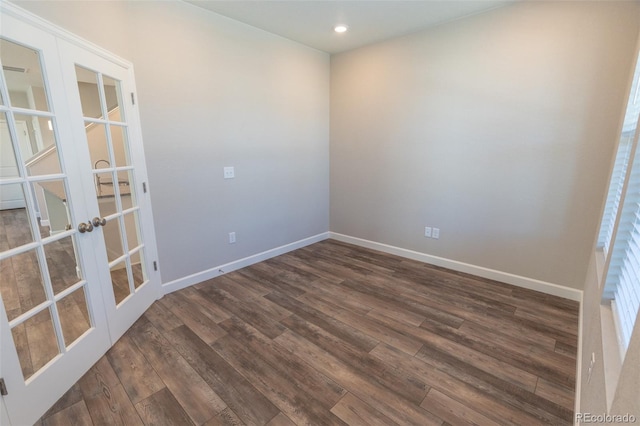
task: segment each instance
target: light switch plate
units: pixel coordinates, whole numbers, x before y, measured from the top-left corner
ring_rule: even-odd
[[[224,178],[227,179],[231,179],[235,177],[235,171],[234,167],[224,167]]]

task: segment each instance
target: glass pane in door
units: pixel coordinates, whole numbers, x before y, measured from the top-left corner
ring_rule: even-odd
[[[40,217],[46,221],[46,226],[42,225],[43,221],[41,219],[40,234],[43,237],[53,235],[71,229],[71,215],[69,209],[69,199],[66,187],[66,179],[53,179],[49,180],[35,181],[31,183],[32,192],[36,201],[36,205],[40,213]]]
[[[126,128],[122,126],[116,125],[111,125],[110,128],[111,136],[114,148],[115,164],[117,167],[121,167],[130,166],[131,162],[129,156],[129,149],[127,137]]]
[[[36,307],[47,300],[44,281],[41,272],[40,264],[36,250],[30,250],[9,257],[0,261],[0,289],[9,321],[11,321],[23,314]]]
[[[50,309],[44,309],[28,319],[23,323],[13,328],[12,333],[25,380],[26,380],[55,357],[59,353],[59,349]]]
[[[64,338],[65,346],[68,347],[84,333],[91,328],[91,323],[87,309],[86,297],[84,287],[80,288],[57,302],[57,306]]]
[[[106,75],[102,75],[105,98],[109,120],[117,122],[123,121],[121,105],[122,105],[119,81]]]
[[[124,220],[126,232],[128,249],[131,251],[137,248],[141,243],[141,239],[139,233],[139,227],[138,212],[134,211],[124,215]]]
[[[107,225],[105,225],[104,240],[105,245],[109,262],[112,262],[124,255],[124,251],[122,239],[122,235],[119,218],[115,217],[107,222]]]
[[[98,86],[97,73],[82,67],[76,66],[76,72],[78,88],[80,96],[82,111],[84,117],[98,118],[102,117],[102,111]]]
[[[0,210],[0,250],[4,251],[22,246],[34,242],[35,238],[33,234],[32,219],[28,211],[25,207],[25,196],[22,184],[0,184],[0,198],[7,208]]]
[[[0,50],[3,72],[9,95],[9,101],[12,107],[18,107],[26,109],[41,111],[50,111],[42,74],[42,69],[39,52],[22,45],[4,39],[0,39]]]
[[[0,178],[7,178],[19,176],[19,171],[12,139],[8,125],[7,113],[0,113]]]
[[[146,273],[146,268],[144,268],[144,261],[143,250],[139,250],[131,255],[131,264],[134,286],[136,289],[142,285],[147,280]]]
[[[125,260],[115,265],[110,268],[110,272],[113,290],[115,298],[116,304],[117,306],[119,304],[131,293],[129,283],[128,274]]]
[[[52,286],[53,290],[56,295],[82,280],[75,249],[75,236],[71,235],[51,242],[44,245],[44,249]]]
[[[20,151],[20,156],[30,176],[61,173],[61,169],[57,146],[53,129],[52,117],[22,114],[15,114],[14,116]]]
[[[107,169],[111,167],[110,157],[107,142],[106,128],[104,124],[85,121],[85,127],[87,140],[90,148],[89,151],[91,159],[91,164],[93,169]]]
[[[137,206],[135,189],[136,187],[133,172],[134,171],[128,170],[126,171],[120,171],[118,174],[118,194],[122,210],[127,210]]]

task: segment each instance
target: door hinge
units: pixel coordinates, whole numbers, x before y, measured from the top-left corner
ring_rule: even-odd
[[[8,395],[8,393],[5,382],[4,378],[0,378],[0,395],[4,396]]]
[[[154,271],[157,271],[158,270],[157,261],[154,261],[153,263]]]
[[[143,192],[146,193],[147,193],[147,187],[146,182],[142,182]]]
[[[135,105],[135,96],[133,92],[131,92],[131,99],[132,105]]]

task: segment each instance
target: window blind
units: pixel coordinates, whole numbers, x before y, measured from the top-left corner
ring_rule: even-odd
[[[611,259],[605,283],[603,297],[611,301],[621,344],[626,349],[629,343],[640,305],[640,150],[636,149],[625,193],[616,236],[611,253]]]
[[[640,307],[640,149],[638,149],[638,124],[640,112],[640,56],[637,62],[611,179],[597,245],[604,250],[608,258],[608,266],[603,293],[603,301],[611,304],[618,337],[623,353],[626,352]]]
[[[639,58],[636,67],[624,119],[623,126],[611,178],[597,245],[607,253],[609,250],[613,233],[627,171],[631,147],[638,124],[638,120],[640,112],[640,56]]]

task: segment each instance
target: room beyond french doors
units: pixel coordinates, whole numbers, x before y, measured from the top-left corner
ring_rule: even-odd
[[[73,37],[5,2],[0,7],[0,160],[0,362],[1,422],[15,425],[32,424],[74,383],[83,375],[159,296],[159,275],[155,270],[156,249],[137,111],[135,106],[132,66]]]

